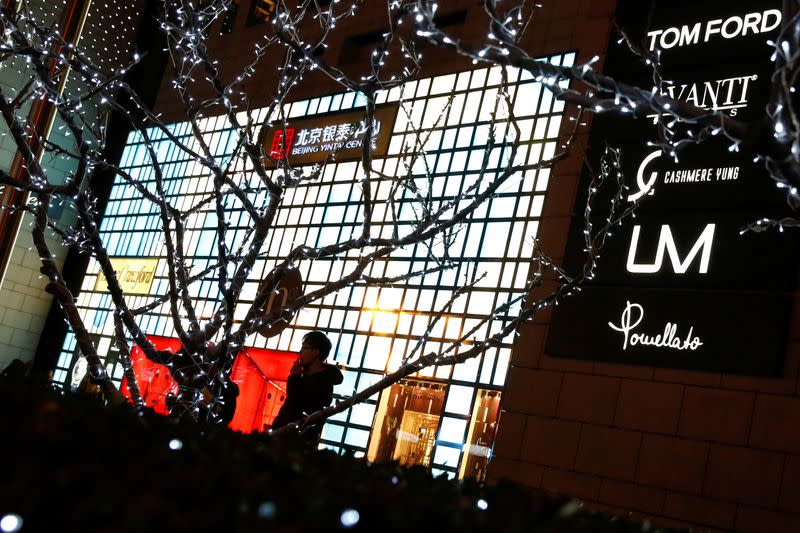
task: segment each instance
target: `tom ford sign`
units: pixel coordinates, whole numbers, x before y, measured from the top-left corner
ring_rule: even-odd
[[[750,35],[767,34],[779,27],[783,13],[778,9],[767,9],[759,10],[741,15],[734,14],[725,18],[714,18],[700,22],[686,24],[647,31],[647,41],[652,52],[657,46],[663,50],[667,50],[677,46],[687,46],[701,43],[707,43],[713,39],[733,39]]]
[[[619,126],[620,117],[596,115],[591,136],[593,149],[608,143],[623,149],[623,172],[629,189],[628,202],[640,201],[638,215],[605,247],[595,280],[577,296],[564,300],[554,311],[546,348],[548,354],[565,357],[756,375],[776,375],[781,372],[791,300],[797,277],[798,243],[796,236],[776,233],[741,235],[741,228],[763,216],[785,216],[785,201],[762,165],[753,161],[753,153],[732,151],[727,140],[715,137],[680,151],[678,162],[647,144],[657,139],[653,114]],[[617,17],[626,32],[649,49],[661,48],[665,95],[745,121],[757,120],[764,116],[770,88],[771,50],[766,41],[775,38],[781,22],[780,0],[710,1],[620,0]],[[621,81],[645,87],[652,85],[652,74],[612,35],[605,72]],[[565,261],[569,271],[582,263],[584,217],[575,215]],[[595,223],[606,217],[601,200],[594,209]]]
[[[361,159],[368,130],[365,118],[365,110],[357,110],[330,113],[289,120],[287,124],[271,128],[266,131],[264,152],[268,157],[267,162],[273,164],[286,159],[292,166],[296,166],[323,162],[331,155],[337,162]],[[372,122],[371,141],[374,156],[384,156],[387,152],[398,108],[397,104],[388,104],[376,107]]]

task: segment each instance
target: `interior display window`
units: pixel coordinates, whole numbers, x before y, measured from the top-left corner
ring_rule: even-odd
[[[279,410],[285,400],[286,384],[291,367],[298,355],[294,352],[279,351],[254,348],[244,348],[235,358],[231,375],[232,379],[240,389],[234,416],[229,425],[230,428],[245,433],[268,430]],[[168,414],[166,399],[168,395],[176,393],[178,385],[171,376],[166,366],[148,360],[141,349],[137,346],[131,350],[131,357],[138,387],[145,405],[162,414]],[[176,352],[182,348],[179,339],[149,335],[148,338],[156,349]],[[130,391],[125,377],[121,384],[120,390],[125,397],[130,398]]]
[[[384,391],[378,420],[373,427],[372,438],[368,458],[372,462],[396,461],[405,466],[421,465],[430,466],[447,386],[437,383],[413,380],[405,380]]]
[[[166,404],[167,395],[176,393],[178,386],[166,366],[150,361],[138,345],[131,348],[131,359],[138,388],[145,406],[153,409],[160,414],[168,414],[168,408]],[[181,349],[181,342],[175,338],[166,338],[154,336],[148,336],[148,340],[152,343],[156,350],[167,350],[174,353]],[[126,378],[122,380],[120,390],[125,397],[130,398],[130,393]]]
[[[229,425],[232,429],[246,433],[257,431],[265,431],[271,427],[273,421],[285,400],[287,380],[293,363],[297,358],[297,353],[255,348],[244,348],[235,358],[230,378],[239,386],[239,395],[234,416]]]
[[[460,478],[474,478],[480,481],[485,479],[486,473],[499,419],[501,392],[494,390],[479,389],[473,409],[468,436],[464,447]]]

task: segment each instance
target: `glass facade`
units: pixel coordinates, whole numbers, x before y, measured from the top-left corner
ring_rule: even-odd
[[[267,339],[254,335],[248,341],[252,347],[296,352],[306,331],[320,329],[329,334],[335,347],[329,360],[341,366],[346,379],[334,392],[342,398],[373,384],[412,353],[436,313],[458,288],[483,276],[475,290],[461,297],[435,325],[420,352],[439,352],[479,323],[491,310],[525,290],[550,169],[519,171],[454,234],[447,254],[454,267],[386,287],[370,287],[360,283],[308,305],[280,335]],[[400,103],[387,154],[373,163],[387,178],[410,175],[435,204],[458,197],[481,179],[482,167],[487,180],[511,164],[532,164],[553,156],[565,106],[526,73],[508,69],[508,92],[520,131],[519,148],[512,163],[509,146],[498,141],[515,135],[508,126],[509,108],[500,96],[501,68],[486,68],[413,81],[379,95],[378,103]],[[500,397],[508,369],[512,337],[505,344],[463,364],[429,369],[330,419],[323,429],[322,444],[336,450],[427,465],[450,476],[479,474],[491,451]],[[358,162],[329,163],[318,180],[306,181],[286,192],[274,228],[245,288],[236,318],[241,319],[261,280],[297,244],[320,246],[346,239],[362,230],[361,171]],[[150,286],[137,284],[138,294],[127,297],[132,309],[167,291],[165,250],[157,208],[118,177],[102,223],[102,237],[110,255],[119,258],[157,258]],[[165,192],[173,206],[185,211],[197,205],[214,187],[204,168],[153,129],[149,132],[165,175]],[[110,300],[93,259],[84,279],[78,304],[114,379],[121,380],[122,368],[110,354],[114,327]],[[373,236],[390,237],[396,224],[409,229],[418,214],[411,191],[393,192],[391,179],[378,179],[372,185],[375,204]],[[196,274],[215,262],[217,220],[212,202],[201,207],[188,218],[184,252]],[[367,276],[397,276],[434,266],[446,249],[440,241],[430,249],[422,244],[398,250],[390,257],[373,263]],[[258,179],[242,159],[229,160],[237,140],[224,116],[202,119],[205,140],[222,163],[232,165],[241,184],[257,186]],[[283,110],[290,119],[364,107],[362,99],[351,92],[288,103]],[[302,262],[299,266],[308,293],[352,270],[359,256],[351,254],[336,258]],[[132,133],[119,166],[154,190],[153,170],[140,133]],[[235,251],[244,241],[250,222],[239,201],[227,197],[228,248]],[[210,277],[191,286],[199,317],[210,318],[219,295],[216,281]],[[138,321],[148,336],[175,337],[166,303]],[[65,342],[53,381],[66,386],[73,380],[76,346],[71,333]],[[171,131],[191,147],[196,145],[187,122],[170,125]],[[479,329],[474,338],[486,337],[503,326],[503,316]],[[574,53],[549,57],[555,64],[572,65]],[[388,200],[393,193],[398,208],[395,223]]]

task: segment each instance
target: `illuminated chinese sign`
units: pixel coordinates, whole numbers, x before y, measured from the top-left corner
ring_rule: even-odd
[[[599,150],[606,143],[622,149],[622,169],[629,189],[628,202],[641,201],[635,219],[615,234],[602,253],[596,278],[576,297],[565,300],[554,312],[547,343],[546,353],[563,357],[755,375],[775,375],[781,372],[792,292],[796,282],[799,242],[790,235],[774,233],[741,235],[741,228],[763,216],[779,218],[786,203],[765,169],[745,147],[734,151],[722,134],[681,150],[677,161],[648,142],[658,140],[654,114],[629,120],[620,128],[621,117],[600,114],[594,120],[591,145]],[[664,95],[751,123],[764,117],[773,67],[767,39],[774,39],[781,22],[780,1],[707,2],[622,0],[618,5],[619,24],[633,40],[653,51],[660,48]],[[623,82],[644,87],[652,86],[652,72],[614,36],[610,41],[605,72]],[[578,214],[573,220],[565,261],[569,271],[582,265],[584,218]],[[599,223],[607,215],[605,198],[594,211],[592,222]]]
[[[364,110],[332,113],[289,121],[285,128],[273,127],[266,134],[265,152],[268,156],[268,162],[277,162],[285,159],[293,166],[324,162],[330,155],[337,161],[359,160],[363,153],[367,128]],[[372,123],[372,145],[373,155],[380,157],[387,153],[390,138],[398,108],[397,104],[377,106]]]

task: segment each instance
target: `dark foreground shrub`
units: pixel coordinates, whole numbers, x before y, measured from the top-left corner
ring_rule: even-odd
[[[567,498],[506,483],[490,487],[435,478],[422,468],[403,469],[394,464],[376,465],[326,452],[307,452],[288,441],[280,441],[264,435],[242,435],[223,428],[187,424],[129,407],[107,409],[88,398],[65,395],[43,388],[0,385],[0,425],[5,452],[0,487],[0,517],[13,513],[23,518],[22,531],[182,531],[186,530],[333,531],[403,531],[409,533],[440,530],[467,531],[630,532],[651,528],[583,510]]]

